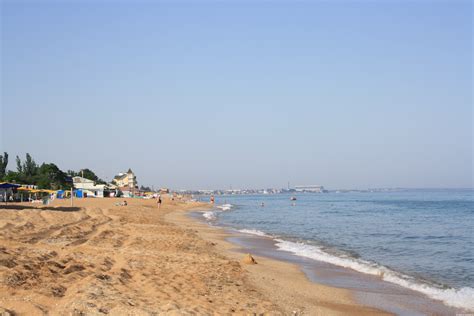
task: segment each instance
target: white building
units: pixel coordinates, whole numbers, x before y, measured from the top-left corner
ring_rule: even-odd
[[[295,186],[295,190],[298,192],[306,192],[323,193],[324,191],[324,187],[320,185],[308,185],[306,186]]]
[[[73,185],[75,189],[79,189],[89,197],[104,197],[104,192],[106,185],[102,184],[97,184],[92,180],[87,179],[82,177],[76,176],[77,177],[73,177]]]

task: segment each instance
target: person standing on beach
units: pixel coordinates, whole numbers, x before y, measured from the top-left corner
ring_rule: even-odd
[[[161,207],[162,202],[161,195],[158,195],[158,201],[157,202],[159,210]]]

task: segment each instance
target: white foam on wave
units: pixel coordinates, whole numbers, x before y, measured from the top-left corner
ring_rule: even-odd
[[[252,229],[240,229],[242,230],[237,230],[240,232],[253,235],[264,237],[270,237],[270,236],[261,231]]]
[[[217,218],[218,213],[221,212],[230,210],[233,206],[234,205],[228,204],[225,204],[221,205],[217,205],[215,210],[210,211],[206,211],[202,214],[204,218],[209,221],[215,221]]]
[[[298,242],[287,241],[279,239],[275,239],[278,249],[290,252],[296,255],[312,259],[355,270],[367,274],[379,276],[384,280],[422,293],[431,298],[442,301],[447,305],[454,307],[461,308],[474,311],[474,289],[469,287],[465,287],[458,289],[449,288],[447,289],[438,288],[427,284],[421,283],[412,277],[401,274],[375,263],[360,259],[347,256],[336,256],[328,253],[319,247]]]
[[[218,208],[222,210],[222,211],[226,211],[230,210],[233,206],[232,204],[222,204],[224,205],[219,205],[215,207]]]
[[[205,211],[207,212],[203,212],[203,217],[210,221],[212,221],[216,220],[216,213],[212,211]]]

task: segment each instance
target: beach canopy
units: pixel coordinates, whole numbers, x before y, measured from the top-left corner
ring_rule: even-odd
[[[20,191],[24,191],[32,193],[55,193],[58,192],[54,190],[42,189],[35,189],[24,187],[20,187],[16,190]]]
[[[16,190],[21,191],[29,191],[33,190],[33,189],[25,187],[20,187]]]
[[[0,189],[4,189],[17,188],[21,186],[16,184],[5,182],[0,182]]]

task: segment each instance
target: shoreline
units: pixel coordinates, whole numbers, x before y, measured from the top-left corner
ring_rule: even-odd
[[[248,274],[248,281],[271,301],[276,303],[283,309],[286,314],[331,315],[392,315],[392,313],[357,302],[352,291],[348,289],[334,287],[314,282],[308,279],[306,275],[297,264],[271,258],[259,254],[251,253],[258,263],[254,265],[241,264]],[[184,228],[193,230],[203,239],[216,244],[216,250],[227,257],[241,262],[244,257],[245,248],[227,240],[233,235],[228,231],[222,228],[210,226],[206,223],[190,217],[191,213],[199,211],[197,209],[183,211],[177,210],[165,215],[164,220]]]
[[[250,236],[206,223],[189,215],[208,209],[211,205],[194,202],[165,200],[160,209],[154,200],[126,199],[129,206],[116,206],[116,199],[79,199],[72,208],[67,200],[56,200],[50,207],[24,203],[0,208],[0,313],[6,312],[12,315],[76,314],[80,315],[123,314],[146,315],[156,313],[165,315],[172,314],[224,315],[233,314],[312,315],[391,315],[395,312],[359,299],[358,292],[342,284],[326,284],[323,279],[311,278],[311,273],[321,278],[321,270],[328,280],[337,281],[336,274],[322,266],[315,267],[312,260],[294,256],[292,261],[287,253],[275,250],[274,242],[269,238]],[[258,264],[246,264],[242,260],[250,249]],[[302,268],[302,260],[309,264]]]
[[[269,236],[261,236],[238,231],[233,228],[222,226],[212,226],[199,216],[203,214],[193,211],[186,214],[186,218],[213,229],[222,230],[220,238],[232,245],[226,247],[225,252],[243,253],[250,252],[254,255],[268,259],[286,262],[297,266],[298,270],[302,273],[307,281],[316,284],[349,291],[353,303],[389,313],[404,315],[420,314],[441,315],[451,315],[469,313],[469,311],[445,305],[442,301],[435,300],[419,292],[382,280],[381,278],[331,264],[300,256],[277,248],[275,240]]]

